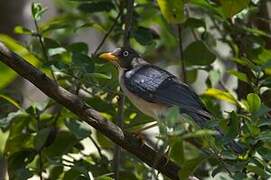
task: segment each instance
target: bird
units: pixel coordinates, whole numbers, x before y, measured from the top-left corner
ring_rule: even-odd
[[[212,119],[212,114],[207,109],[198,96],[191,87],[183,82],[174,75],[167,71],[155,65],[149,63],[142,58],[135,50],[130,47],[120,47],[122,48],[117,48],[111,52],[100,53],[99,58],[113,63],[117,68],[119,72],[118,78],[120,86],[123,92],[134,105],[143,113],[157,120],[163,118],[171,107],[176,106],[179,108],[180,112],[189,115],[198,126],[202,128],[206,127],[208,120]],[[240,154],[245,150],[236,142],[233,140],[228,143],[228,145],[231,149]],[[223,136],[222,130],[216,128],[218,138]]]

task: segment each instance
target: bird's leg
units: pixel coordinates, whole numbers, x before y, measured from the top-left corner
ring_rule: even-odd
[[[142,132],[156,126],[157,124],[157,122],[155,122],[151,124],[144,127],[133,132],[133,135],[140,140],[142,144],[143,144],[146,139],[145,133],[144,135]]]

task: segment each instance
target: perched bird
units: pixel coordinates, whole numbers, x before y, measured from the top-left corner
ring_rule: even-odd
[[[101,54],[99,57],[111,62],[116,65],[119,71],[119,83],[124,93],[139,110],[145,114],[152,117],[157,120],[161,119],[166,114],[168,109],[173,106],[178,106],[181,113],[185,113],[191,117],[198,126],[202,128],[205,127],[207,122],[212,116],[201,101],[197,94],[187,85],[179,80],[177,77],[165,70],[149,63],[139,56],[137,52],[131,48],[124,47],[126,48],[118,48],[111,52]],[[228,144],[235,152],[240,153],[243,151],[241,147],[236,142],[232,141]],[[217,128],[218,136],[222,137],[223,133]]]

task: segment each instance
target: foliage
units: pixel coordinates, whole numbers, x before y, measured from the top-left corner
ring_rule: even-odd
[[[180,62],[176,52],[179,48],[177,26],[180,25],[183,29],[182,33],[184,41],[189,44],[183,47],[183,55],[189,81],[192,85],[199,78],[206,86],[202,98],[207,108],[214,116],[203,130],[197,127],[191,118],[184,114],[180,118],[178,108],[174,107],[159,125],[160,133],[154,142],[163,154],[171,146],[168,156],[182,167],[179,176],[183,180],[193,175],[201,179],[216,177],[227,179],[270,179],[271,171],[270,163],[271,157],[270,109],[271,63],[270,38],[269,29],[264,29],[258,25],[258,21],[269,22],[268,17],[262,17],[261,8],[266,1],[232,0],[183,0],[159,1],[136,0],[130,41],[132,46],[151,62],[179,66]],[[112,179],[114,175],[113,159],[115,146],[107,139],[66,110],[51,100],[33,103],[30,107],[24,107],[19,99],[13,96],[13,92],[5,88],[14,81],[16,74],[4,65],[0,63],[0,155],[7,159],[10,179],[25,179],[47,173],[49,179]],[[92,0],[58,0],[59,15],[45,22],[41,21],[47,10],[41,3],[32,3],[32,15],[35,29],[19,26],[13,28],[16,33],[29,37],[29,42],[24,46],[4,34],[0,35],[0,40],[32,64],[45,72],[67,89],[82,96],[87,103],[102,113],[108,120],[116,122],[119,116],[117,98],[121,93],[118,88],[117,73],[114,67],[99,60],[96,54],[88,49],[95,49],[99,45],[83,42],[73,42],[72,39],[88,29],[106,34],[114,23],[114,27],[107,40],[117,46],[122,46],[123,31],[123,21],[125,14],[121,13],[121,18],[116,18],[126,5],[124,1]],[[158,176],[164,177],[127,152],[121,152],[120,179],[150,179]],[[130,102],[126,100],[123,129],[135,131],[154,120],[139,112]],[[233,139],[240,143],[245,152],[238,154],[226,145]],[[227,79],[234,77],[237,88],[228,88]],[[214,129],[219,127],[225,136],[216,139]],[[224,111],[223,104],[232,105],[232,109]],[[230,51],[227,55],[221,50],[221,46]],[[206,75],[207,79],[202,79],[202,74]],[[222,68],[217,68],[216,64],[220,64]],[[85,152],[90,148],[92,152]]]

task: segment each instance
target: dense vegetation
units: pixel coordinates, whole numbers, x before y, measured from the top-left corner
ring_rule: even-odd
[[[271,50],[270,17],[268,17],[267,0],[159,0],[155,1],[143,0],[135,0],[132,8],[126,8],[134,1],[114,0],[56,0],[59,15],[45,22],[41,20],[46,14],[46,7],[39,3],[32,3],[33,30],[21,25],[13,28],[15,32],[29,38],[27,42],[18,42],[4,34],[0,34],[0,41],[5,43],[8,47],[51,77],[59,84],[83,99],[92,107],[102,113],[104,117],[128,131],[133,132],[154,121],[140,112],[126,99],[125,102],[118,85],[116,69],[111,65],[100,60],[97,56],[103,47],[109,45],[119,47],[126,43],[128,38],[131,45],[147,60],[164,68],[170,66],[177,69],[176,74],[186,82],[195,87],[201,84],[201,97],[207,108],[214,116],[206,128],[198,128],[188,116],[179,117],[177,108],[172,108],[164,122],[159,124],[160,135],[147,134],[145,138],[152,147],[162,154],[167,153],[168,157],[181,167],[179,174],[180,180],[193,176],[203,179],[217,177],[228,179],[268,179],[271,174],[271,131],[270,111],[271,103]],[[17,74],[5,65],[0,63],[0,156],[7,162],[9,179],[26,179],[35,175],[43,179],[113,179],[138,179],[167,178],[138,159],[128,152],[121,150],[109,140],[52,99],[36,102],[28,107],[24,107],[21,99],[17,99],[13,93],[21,90],[6,88],[14,82]],[[89,29],[93,29],[103,35],[99,44],[72,41],[72,39]],[[244,148],[243,154],[237,154],[231,149],[222,145],[234,139]],[[218,139],[213,138],[214,127],[220,127],[226,136]],[[123,27],[128,24],[132,28],[128,30]],[[92,53],[88,49],[95,49]]]

